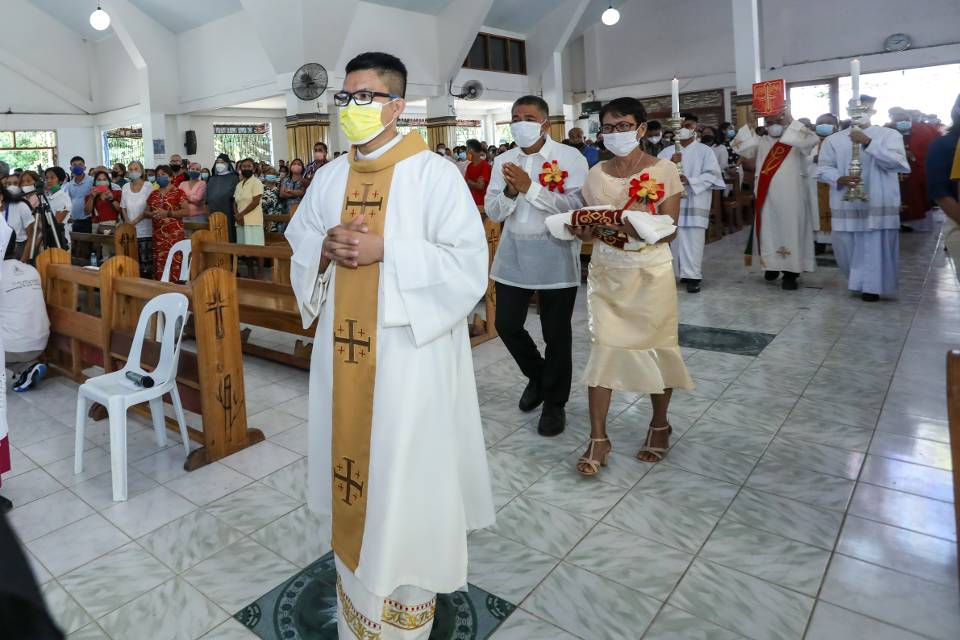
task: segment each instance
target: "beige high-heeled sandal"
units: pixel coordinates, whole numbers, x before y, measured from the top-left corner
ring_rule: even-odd
[[[600,467],[605,467],[607,463],[612,447],[598,459],[593,458],[596,443],[610,442],[609,438],[605,438],[599,439],[591,438],[589,446],[585,456],[581,457],[578,461],[576,466],[578,471],[582,475],[589,477],[595,476],[599,473]],[[581,465],[585,465],[590,468],[586,470],[580,469]]]
[[[666,430],[668,436],[672,434],[672,426],[669,424],[663,427],[657,427],[649,426],[646,440],[644,445],[638,453],[636,457],[641,461],[646,462],[658,462],[663,460],[669,447],[651,447],[651,441],[652,433]],[[645,453],[652,454],[656,459],[656,461],[645,460],[639,456]]]

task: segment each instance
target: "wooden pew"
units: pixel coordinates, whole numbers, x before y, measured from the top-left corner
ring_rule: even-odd
[[[949,426],[949,432],[952,466],[952,473],[954,493],[954,505],[956,525],[956,530],[960,533],[960,351],[954,350],[947,353],[946,360],[946,370],[947,402]],[[960,569],[960,535],[958,537],[958,569]]]
[[[79,254],[79,247],[85,247],[90,248],[97,247],[97,252],[103,262],[103,247],[110,247],[112,256],[124,256],[132,258],[136,262],[138,258],[138,248],[136,240],[136,230],[134,226],[127,223],[120,223],[112,234],[71,232],[71,246],[73,251]],[[89,253],[85,255],[75,255],[76,261],[82,264],[89,264]]]
[[[225,242],[229,236],[228,231],[228,223],[227,216],[221,212],[214,212],[209,214],[207,223],[193,222],[184,222],[184,228],[186,236],[190,237],[194,232],[202,230],[208,230],[213,232],[214,236]]]
[[[142,307],[153,297],[166,292],[181,292],[189,298],[196,334],[197,353],[182,350],[177,374],[178,388],[184,407],[202,416],[202,429],[188,426],[190,438],[202,445],[187,457],[184,467],[188,472],[265,439],[260,429],[248,429],[245,405],[242,353],[240,349],[239,316],[235,280],[230,274],[218,269],[205,270],[185,286],[138,278],[138,263],[124,256],[111,258],[98,270],[69,265],[69,255],[64,251],[51,249],[38,256],[38,269],[41,274],[51,327],[46,357],[51,368],[79,383],[86,379],[85,368],[101,365],[106,372],[122,368],[129,351]],[[96,312],[76,311],[80,287],[95,289],[100,296]],[[159,343],[148,339],[143,346],[142,366],[150,371],[159,358]],[[94,417],[106,417],[104,409],[96,407],[90,411]],[[167,418],[167,427],[177,433],[177,423]],[[149,416],[146,406],[138,406],[133,411]]]
[[[294,216],[298,207],[298,203],[292,206],[289,214],[268,215],[264,215],[264,226],[265,240],[267,245],[281,244],[284,245],[288,244],[287,240],[282,232],[272,231],[273,223],[283,223],[288,224]]]
[[[198,231],[191,238],[191,277],[205,269],[220,268],[235,275],[240,322],[251,325],[289,333],[311,340],[315,334],[315,326],[308,329],[303,329],[301,316],[290,281],[290,262],[292,251],[289,245],[258,246],[237,244],[218,241],[209,231]],[[267,359],[308,370],[312,345],[298,339],[291,354],[249,342],[249,331],[245,331],[242,337],[244,352]],[[244,257],[271,259],[272,265],[270,280],[260,280],[238,276],[239,259]]]

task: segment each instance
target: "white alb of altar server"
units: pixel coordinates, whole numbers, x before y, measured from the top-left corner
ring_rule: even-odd
[[[840,269],[848,278],[848,287],[852,291],[878,295],[895,295],[898,288],[898,271],[900,212],[901,200],[898,174],[910,172],[902,136],[898,131],[880,126],[866,126],[862,132],[870,139],[870,143],[862,148],[861,155],[863,188],[869,197],[869,201],[843,200],[847,189],[838,182],[841,177],[848,175],[852,152],[851,129],[841,130],[825,139],[820,149],[817,173],[819,181],[829,184],[833,250]]]
[[[725,189],[725,184],[719,163],[713,149],[695,140],[682,148],[681,154],[682,176],[686,176],[685,189],[681,202],[675,256],[675,270],[679,278],[697,280],[702,279],[702,257],[714,189]],[[658,158],[670,160],[675,152],[675,145],[670,145],[658,154]],[[679,134],[687,129],[682,129]]]
[[[794,273],[815,271],[814,239],[816,230],[819,226],[819,213],[815,197],[816,191],[811,189],[811,181],[817,172],[810,153],[819,141],[818,136],[794,119],[778,139],[770,135],[758,136],[747,127],[738,132],[738,139],[744,140],[737,146],[737,153],[744,158],[755,158],[757,183],[771,151],[778,142],[791,147],[782,163],[771,163],[775,169],[759,213],[760,225],[759,243],[753,241],[753,255],[760,258],[756,266],[768,271],[782,271]]]
[[[488,280],[488,247],[480,215],[456,165],[426,149],[396,163],[389,192],[384,235],[384,256],[380,269],[376,362],[366,519],[356,577],[368,591],[386,598],[400,586],[414,586],[437,594],[463,589],[467,580],[467,530],[488,527],[495,519],[466,318],[486,289]],[[336,275],[335,263],[320,274],[321,249],[327,230],[340,224],[350,164],[346,153],[318,171],[285,235],[292,245],[291,282],[300,305],[305,328],[319,318],[310,369],[309,483],[308,506],[323,514],[331,514],[333,346]],[[401,141],[398,137],[361,159],[378,159]]]

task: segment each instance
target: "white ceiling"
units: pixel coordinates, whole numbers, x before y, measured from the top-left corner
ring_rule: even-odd
[[[433,15],[437,15],[450,4],[451,0],[365,0],[371,3],[409,11]]]
[[[189,30],[242,10],[241,0],[128,0],[144,13],[174,33],[178,33]],[[112,30],[96,31],[89,24],[89,16],[98,4],[97,0],[29,0],[33,5],[50,15],[81,36],[92,41],[102,40],[112,35]],[[100,0],[100,5],[105,12],[110,13],[110,0]]]
[[[230,108],[251,109],[281,109],[285,110],[287,107],[285,96],[279,95],[258,100],[235,105]]]
[[[529,32],[541,19],[545,15],[555,8],[558,4],[558,0],[495,0],[483,24],[486,26],[522,34]]]

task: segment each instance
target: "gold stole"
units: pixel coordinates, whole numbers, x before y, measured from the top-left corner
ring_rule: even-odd
[[[375,382],[380,265],[376,263],[354,269],[336,265],[334,307],[332,421],[333,548],[340,560],[353,572],[359,563],[365,523]],[[355,147],[349,153],[350,170],[347,180],[341,223],[346,224],[362,214],[369,233],[383,235],[388,198],[395,164],[426,149],[426,145],[419,133],[411,133],[381,157],[371,160],[357,160]]]

